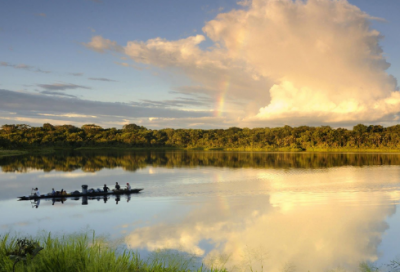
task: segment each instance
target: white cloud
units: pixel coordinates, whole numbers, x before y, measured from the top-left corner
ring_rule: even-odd
[[[117,43],[107,39],[105,39],[100,36],[94,36],[90,42],[88,43],[84,43],[82,44],[88,48],[101,53],[105,52],[107,50],[114,50],[118,51],[122,48],[121,47],[117,45]]]
[[[114,80],[106,78],[89,78],[87,79],[97,81],[112,82],[116,82],[116,80]]]
[[[8,67],[18,69],[31,71],[39,73],[43,73],[47,74],[51,73],[50,71],[46,71],[36,67],[30,65],[22,64],[13,64],[6,62],[0,62],[0,67]]]
[[[38,115],[45,116],[61,117],[76,118],[80,118],[84,117],[89,118],[97,118],[97,116],[89,115],[85,115],[72,113],[60,114],[52,114],[38,113]]]
[[[375,19],[346,1],[320,0],[299,1],[285,0],[254,0],[240,2],[245,8],[218,14],[215,19],[207,22],[203,28],[205,35],[197,35],[174,41],[158,38],[151,39],[145,42],[129,41],[124,48],[111,41],[96,35],[86,46],[99,52],[114,50],[125,54],[136,62],[173,70],[188,77],[194,83],[187,89],[197,85],[197,93],[202,93],[216,100],[214,107],[218,111],[224,111],[227,118],[239,118],[238,125],[248,122],[274,122],[283,124],[290,120],[294,125],[322,123],[338,124],[345,122],[375,122],[382,119],[394,121],[393,115],[397,114],[400,102],[396,79],[385,71],[390,66],[385,59],[379,42],[382,37],[378,31],[371,29],[370,21]],[[215,42],[211,48],[203,49],[198,45],[208,38]],[[238,107],[232,102],[240,100],[246,105]]]

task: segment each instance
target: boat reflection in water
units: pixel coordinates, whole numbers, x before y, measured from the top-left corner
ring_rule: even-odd
[[[81,205],[88,205],[90,201],[96,200],[99,201],[103,200],[104,204],[105,203],[109,202],[109,200],[113,201],[114,199],[116,206],[121,200],[121,195],[105,195],[101,196],[87,196],[65,197],[59,197],[40,199],[41,198],[33,199],[31,200],[32,208],[39,208],[41,201],[49,202],[51,201],[53,206],[60,203],[63,204],[67,201],[77,201],[81,200]],[[123,195],[123,200],[126,200],[126,202],[130,202],[131,198],[131,195],[127,194],[128,195]]]

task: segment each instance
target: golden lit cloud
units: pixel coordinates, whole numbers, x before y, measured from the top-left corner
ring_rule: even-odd
[[[386,61],[379,43],[382,37],[379,32],[371,28],[371,20],[377,20],[346,1],[320,0],[297,1],[289,0],[255,0],[242,2],[243,8],[218,14],[215,19],[207,22],[203,28],[204,35],[197,35],[174,41],[158,38],[151,39],[145,42],[129,41],[122,52],[138,63],[173,69],[190,77],[194,86],[186,86],[184,94],[204,94],[215,99],[215,105],[211,105],[219,116],[224,116],[240,124],[264,121],[284,123],[290,120],[291,124],[356,122],[360,120],[372,122],[383,118],[394,120],[400,105],[400,95],[397,89],[397,80],[386,72],[390,64]],[[116,43],[96,35],[86,46],[101,52],[119,47]],[[203,50],[200,45],[207,37],[214,42],[213,46]],[[245,105],[235,104],[238,100]]]

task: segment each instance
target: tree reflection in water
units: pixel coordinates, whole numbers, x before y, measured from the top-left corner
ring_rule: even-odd
[[[345,166],[397,165],[400,165],[400,154],[350,153],[276,153],[254,152],[223,152],[211,151],[205,152],[183,151],[149,151],[147,152],[131,152],[127,153],[119,152],[108,152],[104,153],[82,152],[59,153],[47,155],[30,155],[14,157],[4,157],[0,159],[0,165],[3,172],[26,172],[30,169],[34,169],[43,170],[47,172],[54,170],[68,172],[80,169],[86,172],[94,172],[99,171],[104,168],[111,169],[120,167],[127,171],[135,171],[149,166],[173,168],[178,167],[191,167],[204,166],[238,168],[272,168],[276,169],[283,168],[299,168],[312,169]]]

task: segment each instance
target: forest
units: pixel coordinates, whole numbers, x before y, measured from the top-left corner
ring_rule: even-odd
[[[176,129],[168,128],[157,130],[148,129],[142,126],[131,124],[124,125],[122,129],[110,128],[103,128],[94,124],[87,124],[79,128],[72,125],[52,125],[47,123],[40,127],[33,127],[24,124],[2,125],[0,131],[0,150],[20,150],[36,148],[67,148],[71,149],[84,148],[165,148],[220,150],[309,151],[345,151],[358,150],[363,151],[400,150],[400,125],[385,127],[378,125],[369,125],[357,124],[352,130],[343,128],[332,128],[328,126],[321,126],[317,127],[305,126],[294,127],[288,126],[272,128],[243,128],[233,127],[226,129]]]

